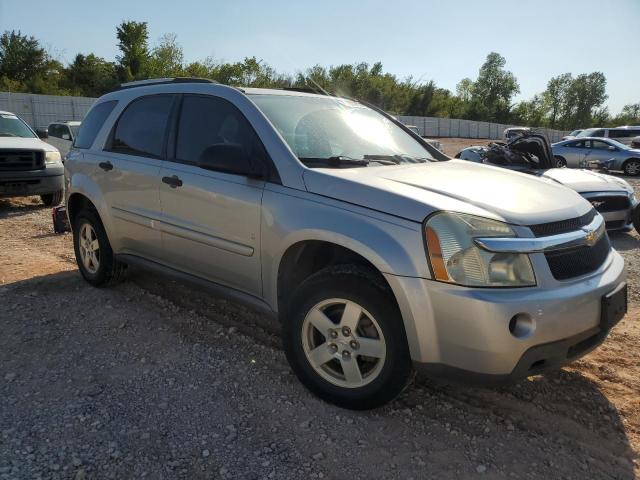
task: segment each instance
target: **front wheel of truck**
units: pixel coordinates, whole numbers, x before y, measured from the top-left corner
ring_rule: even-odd
[[[327,401],[349,409],[371,409],[382,405],[399,395],[411,379],[412,367],[404,326],[398,307],[388,288],[379,281],[371,271],[352,265],[339,265],[326,268],[306,279],[294,292],[283,327],[284,348],[290,365],[302,383],[315,394]]]

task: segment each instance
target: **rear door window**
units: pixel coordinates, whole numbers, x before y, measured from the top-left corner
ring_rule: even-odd
[[[174,95],[152,95],[137,99],[128,105],[119,118],[114,129],[109,150],[117,153],[154,158],[163,158],[165,142],[169,118],[174,99]]]
[[[85,149],[91,147],[99,131],[102,127],[107,117],[112,111],[117,103],[117,101],[108,101],[99,104],[92,108],[83,121],[77,136],[74,142],[74,147]]]

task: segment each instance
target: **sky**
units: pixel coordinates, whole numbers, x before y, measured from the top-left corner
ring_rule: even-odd
[[[124,20],[148,21],[151,46],[165,33],[175,33],[184,50],[186,61],[201,60],[209,56],[222,61],[237,61],[249,56],[257,56],[280,72],[294,74],[316,64],[327,66],[364,61],[370,63],[381,61],[386,72],[423,81],[434,80],[438,86],[455,91],[456,84],[464,77],[475,78],[489,51],[495,51],[507,58],[506,68],[514,73],[522,89],[516,100],[528,99],[544,90],[550,77],[569,72],[574,75],[601,70],[607,78],[608,107],[614,115],[626,104],[640,102],[640,63],[635,52],[640,42],[640,0],[540,0],[524,2],[516,0],[448,0],[296,1],[274,0],[263,1],[115,0],[96,2],[89,0],[68,0],[57,2],[34,0],[0,0],[0,31],[17,30],[37,38],[63,63],[71,62],[76,53],[94,53],[112,61],[118,55],[115,27]]]

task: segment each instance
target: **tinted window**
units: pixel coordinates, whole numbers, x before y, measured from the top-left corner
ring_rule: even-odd
[[[48,128],[48,135],[51,137],[61,138],[60,126],[57,124],[50,124]]]
[[[571,142],[565,145],[568,147],[577,148],[584,148],[584,141],[578,141],[574,142]]]
[[[640,135],[640,130],[636,130],[626,129],[624,130],[609,130],[609,137],[612,138],[625,138],[632,137]]]
[[[207,148],[213,145],[224,143],[237,144],[243,147],[249,158],[263,158],[263,152],[261,144],[252,128],[241,112],[229,102],[219,97],[187,95],[183,100],[177,134],[175,158],[179,162],[195,164]]]
[[[605,130],[601,129],[597,130],[596,130],[590,133],[589,136],[596,137],[604,137],[605,135]]]
[[[609,148],[611,146],[607,143],[602,141],[595,140],[591,140],[591,148],[594,149],[605,150]]]
[[[159,158],[163,155],[163,149],[168,120],[174,97],[170,95],[155,95],[153,96],[143,97],[132,102],[125,110],[117,121],[110,150],[126,154]]]
[[[98,104],[89,111],[82,124],[79,132],[74,142],[74,146],[78,148],[90,148],[103,124],[107,117],[111,112],[117,103],[117,101],[109,101]],[[51,136],[51,126],[49,129],[49,133]]]

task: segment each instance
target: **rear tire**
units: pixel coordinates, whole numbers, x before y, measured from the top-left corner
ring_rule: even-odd
[[[323,269],[305,280],[294,292],[287,315],[283,322],[283,342],[286,355],[292,369],[303,384],[312,392],[324,400],[345,408],[360,410],[373,408],[383,405],[399,395],[409,382],[413,369],[401,315],[389,289],[369,270],[353,265],[339,265]]]
[[[40,195],[41,200],[45,205],[50,207],[59,205],[62,201],[64,194],[64,190],[60,190],[50,194],[44,194]]]
[[[624,163],[623,168],[624,173],[630,176],[633,176],[640,175],[640,159],[629,159]]]
[[[91,209],[83,209],[77,216],[74,223],[73,234],[74,250],[79,270],[85,280],[94,286],[101,287],[115,284],[123,279],[127,265],[116,260],[98,213]]]
[[[567,166],[567,162],[566,161],[563,157],[559,156],[554,156],[556,167],[559,168],[565,167]]]

